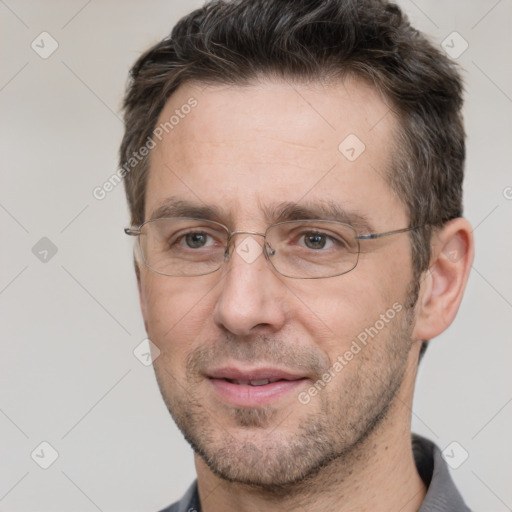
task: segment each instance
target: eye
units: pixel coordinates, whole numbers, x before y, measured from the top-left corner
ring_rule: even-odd
[[[193,232],[185,235],[180,238],[185,242],[187,247],[195,249],[200,248],[206,246],[208,240],[208,236],[210,236],[205,233],[197,232]]]
[[[311,249],[316,250],[332,247],[333,243],[333,238],[323,233],[317,232],[309,232],[302,235],[303,241],[304,239],[304,244],[307,248]]]
[[[325,235],[317,233],[312,233],[304,235],[304,242],[307,247],[311,249],[323,249],[327,242],[327,238]]]
[[[180,246],[185,249],[200,249],[210,247],[216,244],[216,239],[210,234],[206,232],[202,231],[192,231],[185,233],[175,239],[175,242],[171,244]]]

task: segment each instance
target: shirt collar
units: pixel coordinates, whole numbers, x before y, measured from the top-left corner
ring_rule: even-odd
[[[441,452],[437,446],[429,440],[413,434],[412,439],[412,445],[415,462],[420,475],[428,489],[424,500],[418,512],[470,512],[470,509],[466,506],[451,477],[447,464],[443,458]]]

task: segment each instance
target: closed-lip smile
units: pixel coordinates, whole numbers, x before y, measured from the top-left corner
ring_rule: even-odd
[[[256,407],[265,405],[278,400],[304,384],[309,377],[273,367],[245,368],[230,366],[215,369],[205,372],[217,395],[223,401],[242,407]]]

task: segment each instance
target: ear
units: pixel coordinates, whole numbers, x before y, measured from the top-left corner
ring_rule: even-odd
[[[413,340],[429,340],[439,335],[451,324],[459,308],[463,295],[470,271],[474,255],[474,244],[471,226],[468,221],[462,218],[457,218],[446,223],[442,229],[434,233],[431,245],[431,260],[429,268],[422,278],[416,310],[416,321],[413,333]]]

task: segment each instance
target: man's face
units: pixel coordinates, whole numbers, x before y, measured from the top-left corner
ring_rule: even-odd
[[[155,274],[142,264],[140,278],[141,302],[148,335],[161,352],[153,364],[167,406],[186,437],[212,470],[225,479],[262,485],[285,484],[301,480],[333,457],[352,455],[371,432],[384,427],[395,394],[405,388],[404,373],[416,362],[417,350],[411,351],[412,321],[407,299],[412,278],[411,251],[407,233],[362,243],[358,266],[348,274],[326,279],[292,279],[278,274],[262,253],[254,261],[235,249],[247,242],[247,234],[234,235],[231,256],[217,272],[199,277],[172,277]],[[212,87],[185,84],[169,100],[158,123],[167,121],[194,96],[198,105],[172,128],[152,152],[146,195],[146,220],[165,204],[188,203],[195,208],[211,207],[219,213],[215,219],[231,229],[263,232],[280,217],[268,218],[268,212],[300,207],[315,211],[331,202],[368,226],[358,232],[384,232],[409,226],[405,209],[384,180],[391,162],[396,119],[377,92],[365,83],[349,79],[328,85],[289,84],[283,81],[270,81],[243,87],[218,86]],[[261,245],[262,237],[251,237]]]

